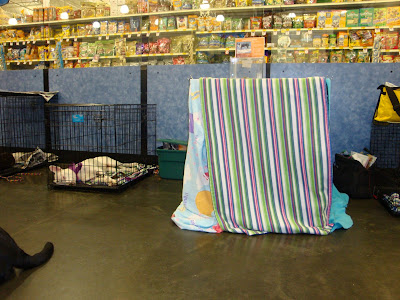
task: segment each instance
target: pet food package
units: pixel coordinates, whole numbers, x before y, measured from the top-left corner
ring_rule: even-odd
[[[400,25],[400,7],[388,7],[387,10],[387,26],[395,26]]]
[[[186,16],[177,16],[176,19],[176,23],[177,29],[187,29],[188,25],[188,17]]]
[[[320,28],[331,28],[332,26],[332,13],[329,11],[322,11],[317,13],[317,27]]]
[[[359,26],[373,26],[373,20],[374,12],[374,8],[362,8],[359,10],[360,12]]]
[[[130,30],[131,32],[135,32],[140,31],[140,19],[137,17],[130,17]]]
[[[374,26],[380,27],[382,26],[386,26],[387,12],[387,8],[374,8],[373,25]]]
[[[335,10],[331,12],[332,14],[332,27],[335,28],[341,28],[346,27],[346,15],[347,11],[345,10]]]
[[[359,25],[359,18],[360,14],[359,13],[359,9],[355,9],[351,10],[348,10],[346,14],[346,27],[358,27]]]

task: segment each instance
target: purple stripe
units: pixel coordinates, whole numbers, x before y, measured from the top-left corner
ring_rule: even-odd
[[[294,221],[297,225],[301,233],[303,230],[300,225],[297,219],[297,213],[295,203],[293,188],[293,184],[292,173],[290,168],[291,164],[288,141],[287,132],[286,116],[285,103],[283,95],[283,86],[284,85],[280,84],[281,99],[282,115],[283,124],[284,130],[283,129],[284,135],[285,148],[287,163],[287,169],[289,178],[290,190],[290,191],[292,206]],[[289,101],[291,100],[289,96]],[[288,84],[289,86],[289,82],[288,80]]]
[[[306,200],[305,201],[307,209],[308,225],[308,226],[313,227],[314,227],[314,225],[311,211],[310,204],[309,186],[305,168],[304,154],[305,150],[304,149],[303,132],[302,123],[303,123],[301,111],[301,104],[299,90],[298,79],[295,79],[296,103],[297,110],[298,132],[299,139],[300,141],[299,146],[301,155],[300,156],[302,172],[302,176],[304,184],[304,188]]]
[[[310,81],[313,79],[307,79],[306,82],[308,99],[310,120],[309,119],[311,131],[311,141],[312,151],[313,165],[315,188],[315,194],[317,198],[317,202],[320,219],[320,223],[323,224],[323,220],[321,204],[321,199],[319,193],[319,189],[316,164],[316,160],[315,143],[314,127],[312,126],[314,122],[312,106],[313,105],[312,100],[310,89]]]
[[[223,157],[224,163],[225,173],[227,185],[228,195],[228,200],[230,211],[230,216],[235,227],[239,227],[236,220],[235,216],[234,207],[234,203],[232,193],[231,181],[229,163],[228,155],[227,150],[226,136],[225,127],[225,123],[222,106],[222,102],[220,86],[220,79],[214,80],[216,84],[217,104],[218,112],[219,116],[219,120],[216,120],[217,122],[219,121],[222,140]]]
[[[321,83],[322,87],[323,105],[324,114],[325,126],[325,141],[327,149],[328,166],[327,164],[328,171],[328,201],[327,220],[328,224],[329,222],[330,216],[330,212],[332,200],[332,175],[331,166],[331,150],[329,132],[329,128],[328,124],[329,120],[328,111],[328,107],[329,103],[328,103],[326,87],[326,82],[324,78],[320,78]],[[328,225],[333,226],[333,223]]]
[[[261,141],[262,139],[261,137],[260,126],[257,126],[257,132],[259,143],[259,148],[260,160],[263,184],[264,190],[264,194],[265,198],[264,199],[266,206],[269,222],[269,223],[271,227],[271,231],[274,231],[274,228],[271,215],[270,210],[268,203],[268,196],[266,192],[267,190],[264,161],[263,150]],[[256,120],[257,124],[261,124],[260,121],[259,115],[258,100],[256,89],[256,80],[253,80],[253,92],[255,99]]]
[[[289,233],[292,233],[291,228],[286,216],[285,212],[283,208],[284,206],[282,194],[282,186],[281,173],[279,161],[279,155],[277,146],[277,142],[276,123],[274,113],[275,115],[274,107],[272,89],[272,83],[270,79],[269,80],[270,83],[269,88],[269,93],[270,115],[272,132],[275,163],[278,187],[278,195],[280,203],[280,207],[282,215],[283,218],[287,229]]]
[[[242,101],[243,105],[243,109],[245,120],[246,139],[247,143],[248,150],[250,162],[250,167],[251,183],[253,188],[252,190],[254,199],[253,201],[256,208],[256,215],[258,228],[262,228],[262,226],[260,218],[260,213],[259,208],[257,204],[258,200],[257,191],[257,184],[256,184],[254,167],[253,152],[251,140],[250,128],[249,119],[247,110],[248,110],[246,90],[245,83],[245,79],[241,79]]]
[[[229,101],[229,105],[231,117],[231,125],[234,131],[233,134],[233,141],[235,149],[234,148],[235,159],[235,163],[237,174],[237,183],[239,190],[240,205],[241,209],[242,219],[244,227],[248,226],[246,221],[245,214],[243,195],[242,187],[240,179],[241,177],[241,168],[239,167],[238,158],[238,153],[237,149],[238,149],[236,137],[236,124],[234,121],[234,117],[232,103],[232,96],[230,88],[230,81],[231,80],[227,79],[227,88]],[[234,89],[236,87],[235,83],[234,85]]]

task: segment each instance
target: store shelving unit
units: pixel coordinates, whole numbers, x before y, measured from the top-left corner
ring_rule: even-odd
[[[310,28],[255,29],[202,31],[191,28],[183,29],[137,31],[90,35],[63,36],[57,39],[52,37],[47,38],[1,39],[0,43],[5,47],[20,47],[28,44],[45,45],[51,45],[59,42],[93,42],[97,40],[111,40],[123,38],[127,41],[145,41],[156,40],[161,37],[171,37],[183,35],[191,35],[196,38],[208,34],[234,34],[241,33],[250,36],[267,37],[265,51],[275,51],[283,48],[276,46],[276,38],[282,35],[299,35],[305,32],[313,33],[340,32],[349,32],[353,30],[378,30],[398,31],[400,26],[360,26],[355,27]],[[200,9],[154,12],[113,16],[38,22],[25,23],[16,25],[1,25],[0,29],[21,29],[25,31],[31,27],[48,26],[57,29],[64,25],[90,24],[95,21],[124,21],[129,22],[130,18],[138,18],[142,20],[153,16],[168,17],[172,16],[205,15],[213,16],[222,13],[226,16],[241,17],[261,16],[267,13],[287,12],[302,13],[315,13],[322,10],[328,10],[384,7],[400,6],[400,0],[380,0],[376,1],[346,2],[281,5],[271,5],[240,7],[211,8],[205,11]],[[103,56],[99,59],[143,59],[165,57],[184,56],[192,59],[196,52],[223,53],[227,55],[234,53],[235,48],[204,48],[194,47],[193,51],[181,53],[168,53],[144,54],[121,56]],[[316,50],[361,50],[365,51],[373,47],[309,47],[298,46],[285,48],[289,50],[309,51]],[[29,64],[39,62],[53,62],[55,59],[33,59],[31,60],[7,61],[7,65]],[[65,58],[65,61],[93,59],[89,57],[75,57],[73,58]],[[399,49],[386,49],[381,52],[394,53],[399,53]]]

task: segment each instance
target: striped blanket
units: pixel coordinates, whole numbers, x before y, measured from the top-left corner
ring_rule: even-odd
[[[300,233],[327,235],[333,230],[340,227],[349,228],[352,224],[351,218],[345,214],[348,198],[341,194],[332,186],[330,146],[328,120],[328,99],[325,78],[314,77],[295,79],[209,79],[191,80],[189,99],[189,142],[185,168],[182,202],[171,218],[180,228],[210,232],[227,231],[252,235],[272,232],[293,234]],[[336,201],[332,207],[332,187]]]

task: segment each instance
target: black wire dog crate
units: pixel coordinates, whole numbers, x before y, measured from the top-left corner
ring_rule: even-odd
[[[371,128],[371,134],[370,149],[372,153],[377,157],[376,163],[375,163],[377,167],[386,168],[396,168],[400,167],[400,124],[396,123],[383,123],[373,122]]]
[[[46,115],[45,106],[46,101],[42,95],[37,93],[32,93],[0,91],[0,152],[12,153],[15,159],[16,164],[11,168],[0,170],[0,176],[7,176],[41,166],[45,163],[46,157],[43,151],[48,146],[46,142],[48,134],[45,124]]]
[[[156,160],[156,105],[125,104],[46,104],[49,114],[50,141],[52,152],[58,155],[60,164],[50,166],[49,186],[53,188],[62,188],[82,190],[120,190],[138,181],[151,172],[152,168],[151,163]]]

